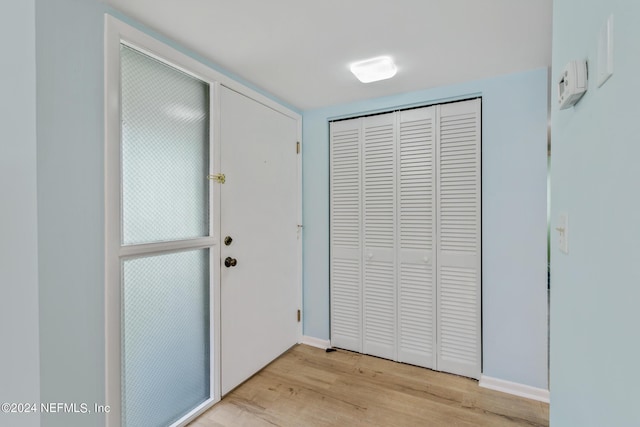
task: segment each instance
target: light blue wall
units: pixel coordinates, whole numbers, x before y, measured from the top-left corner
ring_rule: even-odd
[[[37,238],[36,151],[36,104],[35,23],[34,0],[10,0],[3,2],[0,14],[0,43],[2,55],[0,61],[0,127],[2,134],[0,138],[0,402],[38,402],[40,397],[39,380]],[[0,425],[23,426],[39,426],[39,414],[0,414]]]
[[[82,402],[104,404],[104,262],[103,117],[103,5],[99,0],[36,0],[38,207],[40,298],[41,398],[43,402]],[[42,416],[42,426],[72,426],[103,425],[103,417],[98,415],[50,414]]]
[[[596,75],[595,64],[598,32],[610,13],[614,14],[614,43],[615,73],[605,85],[598,89],[594,78],[590,79],[588,92],[574,109],[558,111],[556,94],[552,97],[552,148],[551,217],[553,230],[560,212],[569,213],[569,254],[560,253],[554,241],[551,248],[552,285],[551,314],[551,425],[555,427],[572,426],[640,426],[638,406],[640,375],[639,303],[640,299],[640,166],[640,107],[637,100],[640,90],[640,2],[627,0],[555,0],[554,4],[553,45],[553,77],[557,76],[570,59],[589,59],[589,77]],[[557,240],[557,232],[553,231],[552,239]]]
[[[304,112],[303,118],[303,156],[304,288],[304,335],[329,340],[329,171],[328,120],[335,118],[481,95],[483,120],[483,369],[484,375],[546,389],[547,384],[546,195],[548,99],[547,68],[462,84]]]

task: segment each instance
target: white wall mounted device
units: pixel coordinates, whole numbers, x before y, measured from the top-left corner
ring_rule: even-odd
[[[569,108],[577,103],[587,90],[587,62],[583,60],[572,60],[567,65],[563,71],[558,81],[558,97],[559,107],[561,110]]]

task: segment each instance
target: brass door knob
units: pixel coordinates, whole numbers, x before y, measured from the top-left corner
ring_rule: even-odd
[[[228,246],[232,243],[233,239],[229,236],[226,236],[224,239],[224,243],[227,247]]]
[[[235,258],[227,257],[224,262],[224,264],[227,268],[230,267],[234,267],[237,265],[237,261]]]

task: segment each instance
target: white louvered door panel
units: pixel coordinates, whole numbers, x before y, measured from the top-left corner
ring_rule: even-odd
[[[481,371],[481,162],[480,143],[481,105],[479,99],[442,105],[438,108],[438,143],[437,147],[438,193],[438,293],[437,297],[438,311],[438,342],[439,348],[437,366],[439,370],[479,379]]]
[[[331,262],[331,288],[331,346],[362,352],[362,281],[361,186],[361,119],[355,119],[330,123],[330,151],[331,163],[330,174],[331,202],[330,206],[331,212],[330,240]]]
[[[363,335],[363,353],[396,360],[396,304],[395,233],[396,223],[395,200],[396,196],[395,161],[395,113],[391,113],[363,118],[363,158],[364,232]]]
[[[435,129],[435,106],[398,112],[398,168],[397,175],[398,197],[398,230],[399,235],[398,266],[398,331],[397,340],[399,361],[430,368],[435,368],[436,337],[435,329],[436,321],[436,252],[436,220]]]

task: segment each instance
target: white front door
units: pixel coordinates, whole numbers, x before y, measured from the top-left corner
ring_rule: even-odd
[[[222,394],[226,394],[296,343],[298,338],[297,311],[299,307],[297,209],[299,205],[296,144],[298,132],[297,120],[225,87],[220,88],[220,115],[221,167],[227,182],[221,186],[221,340]],[[235,266],[225,266],[225,258],[237,261]],[[224,241],[227,235],[232,241]]]

